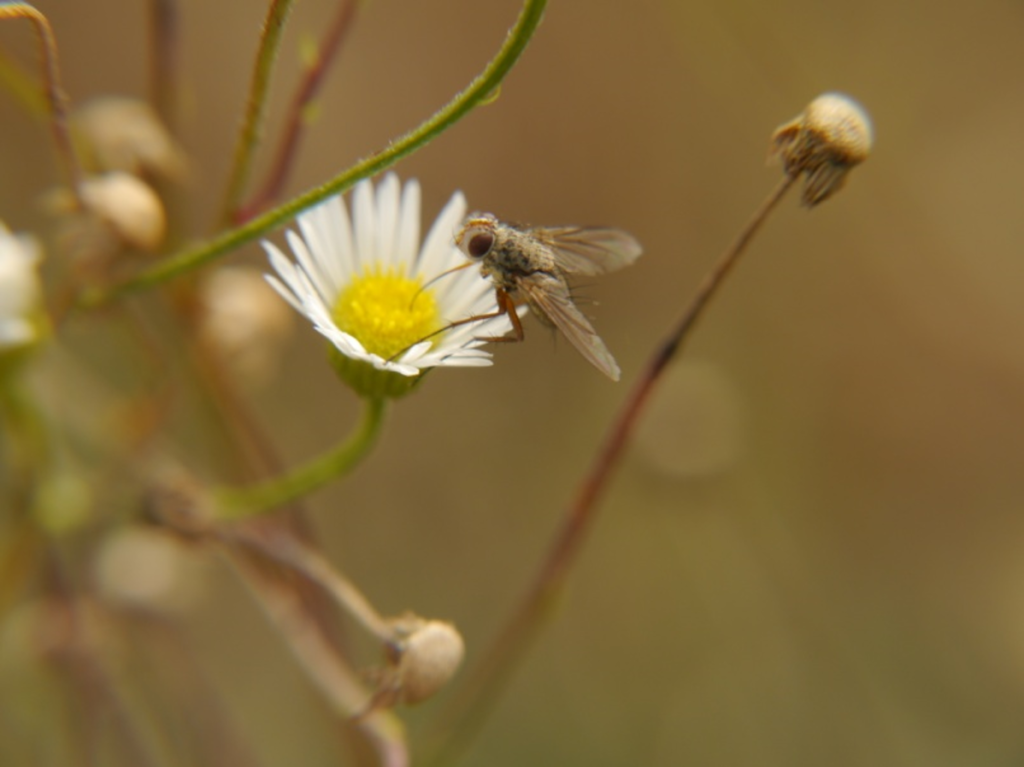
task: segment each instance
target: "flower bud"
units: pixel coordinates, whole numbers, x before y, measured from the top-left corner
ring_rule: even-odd
[[[106,259],[121,252],[126,248],[154,252],[162,243],[166,226],[164,209],[160,198],[145,182],[125,172],[112,172],[87,178],[80,187],[81,209],[76,206],[75,200],[67,190],[58,190],[48,195],[46,202],[53,213],[63,217],[61,239],[65,248],[77,259],[85,261]]]
[[[151,528],[131,526],[123,528],[106,536],[100,545],[92,562],[93,578],[98,592],[110,602],[151,608],[183,606],[198,597],[197,561],[188,557],[190,553],[176,539],[162,531]]]
[[[278,361],[283,344],[290,335],[294,325],[292,312],[265,280],[261,271],[250,267],[230,266],[215,270],[202,282],[201,298],[205,308],[200,328],[204,339],[241,375],[258,382],[266,380]]]
[[[176,533],[182,540],[201,541],[209,535],[211,523],[214,515],[209,496],[206,490],[193,475],[180,465],[167,461],[153,467],[149,487],[143,501],[143,517],[148,520]]]
[[[772,137],[771,155],[780,157],[787,175],[806,175],[802,201],[809,207],[822,202],[840,189],[849,170],[867,158],[873,142],[873,130],[869,116],[862,106],[850,97],[839,93],[825,93],[812,101],[798,117],[776,129]]]
[[[392,624],[395,632],[395,642],[389,649],[389,668],[384,678],[385,682],[377,696],[377,705],[400,703],[411,705],[427,700],[446,685],[460,666],[466,650],[462,637],[453,625],[444,621],[428,620],[410,614],[393,620]]]
[[[121,171],[138,176],[154,176],[176,180],[184,176],[186,165],[184,154],[151,107],[145,102],[130,98],[109,96],[94,99],[77,111],[71,120],[75,134],[85,155],[100,172]]]
[[[153,251],[161,244],[165,231],[165,218],[163,206],[157,194],[146,184],[132,175],[121,172],[112,172],[87,180],[83,185],[82,196],[87,208],[112,229],[127,246],[145,251]]]

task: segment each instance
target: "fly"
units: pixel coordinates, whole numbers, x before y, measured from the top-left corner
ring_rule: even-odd
[[[575,305],[567,277],[573,275],[593,276],[616,270],[633,263],[643,250],[634,237],[620,229],[591,227],[522,227],[502,222],[489,213],[477,213],[467,218],[455,239],[457,245],[472,261],[480,264],[481,274],[489,278],[494,286],[497,308],[495,312],[461,320],[457,324],[507,315],[513,327],[514,336],[485,339],[493,341],[523,341],[524,332],[516,307],[525,303],[542,322],[561,331],[582,356],[612,380],[620,380],[620,369],[607,347],[588,320]]]

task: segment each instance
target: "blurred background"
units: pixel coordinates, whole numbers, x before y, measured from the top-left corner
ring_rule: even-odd
[[[637,266],[586,285],[587,311],[623,369],[623,382],[613,385],[532,320],[524,344],[497,347],[492,369],[440,371],[394,409],[378,449],[349,479],[311,497],[312,518],[331,557],[387,615],[409,610],[454,621],[466,638],[470,666],[494,636],[534,573],[603,433],[640,369],[709,267],[780,177],[765,161],[770,133],[822,91],[843,90],[863,102],[875,121],[876,149],[838,196],[810,212],[792,194],[764,229],[658,390],[603,505],[562,604],[463,762],[508,765],[1024,765],[1024,326],[1021,183],[1024,173],[1024,6],[1017,2],[952,3],[553,0],[541,29],[495,99],[395,169],[423,183],[425,223],[460,188],[471,206],[519,222],[617,225],[646,246]],[[353,29],[327,81],[288,187],[290,196],[319,183],[413,127],[462,89],[495,53],[519,10],[518,2],[376,0],[360,5]],[[213,555],[177,547],[174,580],[151,603],[178,622],[261,765],[339,763],[332,717],[236,577]],[[178,213],[192,236],[209,232],[217,216],[266,4],[242,0],[182,1],[180,136],[191,165]],[[300,321],[269,374],[240,382],[262,426],[289,464],[332,445],[357,418],[358,401],[332,376],[320,337]],[[66,90],[76,106],[101,95],[147,96],[147,3],[38,1],[56,29]],[[0,99],[0,215],[13,230],[46,231],[38,199],[58,180],[47,129],[6,96]],[[73,331],[32,379],[61,423],[110,407],[132,371],[76,349]],[[60,726],[18,650],[15,608],[3,623],[0,748],[12,765],[47,752],[32,741]],[[335,3],[310,0],[297,4],[284,39],[256,178],[262,177],[300,71],[300,47],[319,35]],[[78,572],[103,586],[104,566],[141,573],[156,555],[112,562],[109,548],[129,524],[87,525]],[[24,63],[36,60],[27,23],[0,25],[0,48]],[[414,752],[444,696],[404,713]],[[188,463],[197,435],[175,427],[169,449]],[[253,244],[231,259],[262,267],[263,253]]]

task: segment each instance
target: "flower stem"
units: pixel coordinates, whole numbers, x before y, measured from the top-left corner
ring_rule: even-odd
[[[677,355],[710,301],[761,226],[796,180],[796,176],[787,175],[768,197],[708,274],[679,320],[655,351],[612,424],[573,500],[567,508],[538,574],[504,628],[467,681],[461,693],[439,719],[438,738],[425,764],[451,764],[474,736],[490,712],[519,661],[524,657],[551,613],[551,607],[561,595],[566,577],[594,519],[598,503],[623,453],[644,406],[669,362]]]
[[[386,148],[360,161],[327,182],[209,241],[187,249],[136,275],[105,289],[87,290],[79,297],[78,306],[95,307],[125,293],[153,287],[199,267],[262,235],[293,217],[299,212],[335,194],[345,191],[359,181],[387,169],[403,158],[421,148],[467,115],[475,108],[492,100],[494,93],[523,52],[542,19],[548,0],[525,0],[520,15],[497,55],[471,84],[444,107],[412,131],[390,142]]]
[[[163,122],[173,134],[177,132],[178,124],[178,109],[180,66],[180,38],[181,14],[178,0],[150,0],[151,53],[150,58],[150,96],[157,113]]]
[[[71,137],[68,125],[66,97],[60,83],[56,40],[48,20],[42,13],[28,3],[20,2],[1,2],[0,7],[0,20],[18,18],[29,20],[35,27],[40,47],[52,132],[59,160],[63,163],[68,182],[77,205],[82,206],[81,195],[82,170]]]
[[[348,439],[325,454],[278,477],[243,488],[221,488],[213,492],[217,517],[223,520],[247,518],[283,506],[345,474],[367,455],[374,444],[382,426],[386,402],[381,399],[369,399],[366,403],[362,418],[356,429]]]
[[[391,624],[382,617],[354,583],[340,572],[321,554],[313,547],[287,531],[249,525],[218,525],[211,528],[211,534],[223,543],[243,547],[304,576],[317,585],[334,600],[335,604],[342,609],[369,634],[384,643],[394,642],[395,632]]]
[[[39,491],[43,484],[50,459],[50,450],[46,426],[37,405],[10,374],[0,370],[0,454],[6,464],[0,474],[5,480],[0,486],[0,591],[0,614],[4,614],[16,598],[25,582],[32,578],[38,565],[38,558],[45,547],[43,535],[34,513],[37,509]]]
[[[293,0],[272,0],[264,24],[254,68],[246,109],[235,149],[232,166],[222,205],[221,220],[225,224],[231,221],[240,202],[250,175],[253,156],[261,135],[270,80],[287,17],[293,5]]]
[[[372,697],[361,684],[357,673],[326,639],[301,602],[281,579],[271,577],[229,548],[226,553],[246,579],[268,616],[274,623],[310,680],[318,687],[341,720],[353,723],[367,740],[374,751],[381,767],[407,767],[410,763],[403,724],[392,712],[380,709],[365,713]]]
[[[5,497],[9,490],[14,509],[24,515],[32,510],[33,503],[32,496],[37,492],[49,453],[46,429],[42,416],[34,401],[25,392],[10,371],[0,371],[0,454],[4,454],[9,485],[0,496]]]
[[[302,80],[292,99],[288,109],[287,124],[266,180],[250,202],[233,212],[235,220],[240,222],[248,220],[279,198],[289,171],[292,166],[303,130],[308,123],[307,109],[319,91],[329,68],[353,24],[359,2],[355,0],[339,0],[335,15],[317,49],[315,55],[308,64]]]

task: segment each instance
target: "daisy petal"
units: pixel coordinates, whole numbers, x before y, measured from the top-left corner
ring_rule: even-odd
[[[397,240],[395,250],[400,263],[413,265],[413,272],[418,271],[419,267],[417,249],[419,242],[421,196],[419,183],[414,178],[406,183],[402,196],[398,225]]]
[[[273,275],[267,274],[263,276],[269,285],[297,311],[305,315],[304,309],[300,301],[295,297],[291,291],[287,288]]]
[[[394,173],[388,173],[377,187],[375,232],[376,236],[376,251],[381,267],[386,268],[400,265],[396,251],[397,229],[399,217],[400,189],[398,178]]]
[[[376,217],[376,206],[371,181],[365,180],[356,185],[353,192],[353,213],[355,233],[354,239],[357,256],[362,266],[371,266],[380,261],[380,255],[376,251],[376,241],[375,230],[377,222]]]
[[[448,269],[463,264],[466,260],[454,245],[454,236],[466,213],[467,203],[461,192],[456,192],[445,206],[428,233],[422,247],[419,262],[419,273],[427,280],[432,279]]]
[[[394,174],[386,175],[375,190],[372,182],[362,181],[353,189],[351,217],[340,195],[303,212],[297,219],[297,230],[284,233],[293,261],[271,242],[262,243],[274,273],[265,276],[270,285],[344,356],[378,370],[407,378],[435,366],[482,367],[493,363],[479,335],[502,335],[512,328],[508,316],[464,325],[439,334],[431,333],[444,323],[495,311],[494,287],[475,269],[457,269],[468,262],[454,244],[454,236],[467,210],[466,200],[458,191],[449,200],[420,245],[420,185],[414,180],[403,185]],[[451,270],[451,275],[424,288],[430,279]],[[392,322],[406,335],[395,335]],[[356,379],[345,379],[357,387]]]

